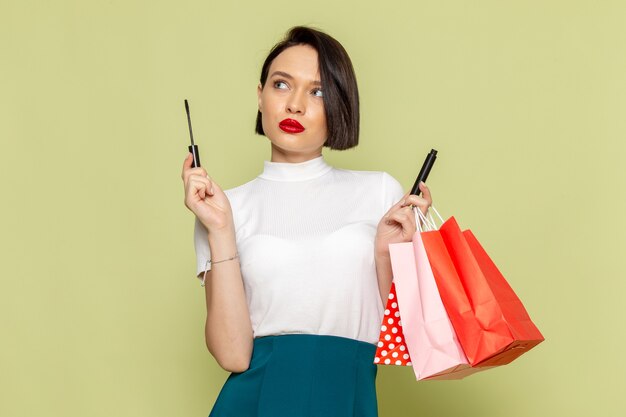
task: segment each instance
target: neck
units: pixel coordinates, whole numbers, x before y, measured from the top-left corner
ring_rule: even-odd
[[[322,155],[300,162],[288,162],[264,161],[264,168],[259,177],[263,179],[288,182],[293,181],[301,181],[313,179],[321,176],[331,171],[332,167],[324,159]]]
[[[286,152],[276,147],[272,143],[271,151],[271,155],[270,162],[293,163],[299,163],[311,160],[318,157],[322,156],[322,149],[320,148],[312,152],[302,152],[298,153]]]

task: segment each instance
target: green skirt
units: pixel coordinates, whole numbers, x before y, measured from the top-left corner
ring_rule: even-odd
[[[298,334],[255,337],[250,367],[242,373],[231,373],[220,391],[209,417],[378,417],[375,381],[378,367],[373,363],[377,345],[347,338],[327,335]]]

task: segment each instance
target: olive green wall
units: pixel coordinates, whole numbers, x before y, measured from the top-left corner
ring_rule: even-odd
[[[205,416],[227,376],[206,350],[203,333],[205,310],[203,291],[194,277],[193,216],[184,206],[180,172],[189,141],[182,99],[188,98],[204,167],[223,188],[234,187],[256,176],[269,156],[269,141],[253,134],[259,68],[270,47],[293,25],[306,24],[323,29],[343,43],[353,60],[359,82],[362,106],[361,145],[349,152],[325,151],[326,160],[341,168],[388,171],[409,188],[426,153],[433,147],[441,152],[429,182],[437,208],[473,229],[516,291],[548,340],[510,365],[454,382],[416,382],[409,368],[379,367],[378,382],[380,416],[615,416],[624,411],[624,318],[625,179],[622,159],[626,149],[626,5],[619,1],[327,1],[80,1],[2,1],[0,8],[0,179],[1,183],[0,416]]]

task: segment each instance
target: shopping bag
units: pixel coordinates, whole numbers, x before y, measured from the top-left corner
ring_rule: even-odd
[[[459,379],[481,370],[471,368],[457,338],[439,294],[421,237],[421,232],[418,227],[410,242],[397,243],[389,245],[393,279],[392,287],[381,327],[381,334],[374,363],[405,365],[412,366],[417,380],[434,379]],[[418,209],[414,207],[417,225],[419,226]]]
[[[473,233],[469,229],[462,232],[464,238],[481,271],[490,292],[490,296],[497,301],[501,315],[497,317],[509,332],[510,343],[498,354],[476,365],[479,366],[498,366],[507,364],[545,340],[541,333],[532,321],[524,306],[495,264],[488,255]]]
[[[507,364],[545,339],[532,322],[522,304],[504,278],[470,231],[462,232],[455,218],[451,217],[442,224],[439,230],[425,232],[422,236],[440,293],[448,314],[470,364],[474,367],[489,367]],[[450,272],[452,267],[457,274]]]
[[[476,350],[481,338],[482,330],[474,314],[472,307],[450,255],[438,229],[422,232],[422,239],[429,261],[443,304],[465,354],[470,364],[474,364],[476,360]]]
[[[387,365],[412,366],[410,356],[404,338],[403,326],[398,307],[396,290],[393,280],[384,313],[376,351],[374,360],[374,364]]]

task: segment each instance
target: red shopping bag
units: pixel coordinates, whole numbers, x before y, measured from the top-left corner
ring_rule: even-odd
[[[473,367],[488,367],[502,365],[510,362],[545,339],[531,321],[521,302],[470,231],[462,232],[455,219],[451,217],[438,230],[424,233],[430,235],[427,250],[430,260],[432,252],[437,253],[438,261],[449,269],[435,276],[446,308],[466,355]],[[455,274],[449,270],[451,264],[440,261],[444,258],[454,266]],[[444,252],[448,255],[446,259]]]
[[[496,266],[470,230],[464,230],[463,235],[480,267],[494,296],[498,300],[502,315],[502,319],[507,322],[513,341],[503,352],[478,365],[480,366],[501,365],[509,363],[544,340],[543,336],[532,321],[522,303]]]
[[[475,315],[471,304],[441,234],[438,230],[422,232],[422,239],[442,301],[469,363],[473,366],[477,361],[477,353],[481,340],[483,331]]]

